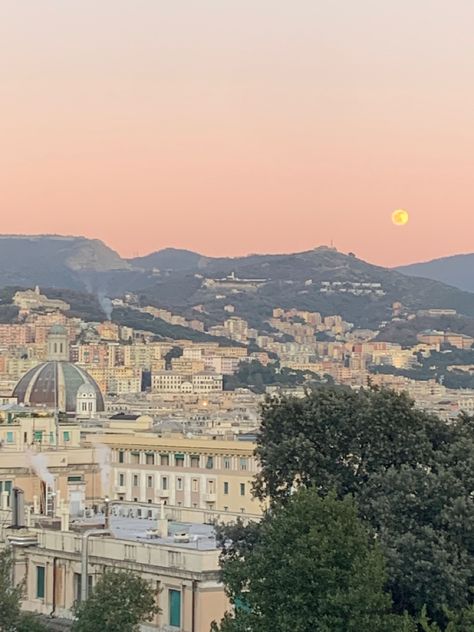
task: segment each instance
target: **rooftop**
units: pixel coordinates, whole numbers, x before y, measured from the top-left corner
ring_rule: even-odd
[[[151,544],[170,546],[194,550],[211,551],[217,549],[214,526],[206,524],[188,523],[168,521],[168,530],[169,536],[165,538],[159,537],[156,531],[158,524],[156,519],[146,518],[135,518],[122,515],[110,515],[110,529],[114,537],[118,539]],[[104,523],[104,517],[95,516],[89,519],[81,519],[76,522],[75,526],[85,526],[89,524],[93,527]],[[120,507],[119,511],[124,511],[125,507]]]

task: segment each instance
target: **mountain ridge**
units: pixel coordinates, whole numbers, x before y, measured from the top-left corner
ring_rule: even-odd
[[[0,236],[0,287],[13,286],[32,287],[36,285],[80,291],[103,296],[120,296],[127,292],[135,293],[141,303],[166,308],[190,318],[198,317],[208,325],[221,322],[230,315],[224,306],[234,305],[234,314],[245,318],[254,326],[260,327],[271,315],[274,307],[293,308],[319,312],[323,315],[341,314],[344,319],[357,325],[376,328],[380,322],[390,320],[393,302],[400,302],[410,311],[432,307],[456,309],[460,313],[474,318],[474,295],[437,281],[409,276],[399,271],[375,265],[327,246],[290,254],[254,254],[236,257],[208,257],[189,250],[167,248],[139,258],[125,259],[101,241],[82,237],[52,235]]]
[[[396,270],[409,276],[420,276],[446,283],[465,291],[474,292],[474,253],[459,253],[461,254],[451,255],[397,267]]]

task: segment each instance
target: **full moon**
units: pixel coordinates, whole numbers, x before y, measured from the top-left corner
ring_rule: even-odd
[[[401,226],[405,225],[408,221],[409,217],[408,212],[402,209],[398,209],[394,211],[393,210],[392,217],[391,215],[393,224],[397,226]]]

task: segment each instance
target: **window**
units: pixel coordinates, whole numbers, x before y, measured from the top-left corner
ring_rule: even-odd
[[[240,485],[240,494],[241,496],[245,496],[245,485],[246,484],[242,483]]]
[[[231,458],[229,457],[224,457],[223,459],[223,463],[224,469],[231,469]]]
[[[227,495],[228,495],[229,491],[229,484],[228,482],[224,482],[224,494]]]
[[[77,602],[80,602],[82,597],[82,584],[81,586],[82,577],[81,573],[74,573],[74,597]],[[92,575],[88,575],[88,592],[90,596],[93,586]]]
[[[68,431],[64,431],[63,434],[63,440],[65,443],[70,441],[70,432]]]
[[[153,476],[149,475],[151,476],[147,476],[147,487],[149,488],[153,488],[154,484],[153,480]]]
[[[246,458],[240,458],[240,470],[246,471],[248,468],[248,459]]]
[[[162,477],[162,490],[167,490],[168,488],[168,478],[166,477]]]
[[[6,442],[9,443],[13,443],[14,441],[14,439],[13,432],[10,432],[10,431],[6,433]],[[36,435],[38,433],[35,433],[35,437]],[[40,434],[42,434],[41,432]]]
[[[209,494],[214,494],[215,492],[215,481],[213,480],[208,480],[207,485]]]
[[[119,486],[124,486],[125,484],[125,475],[122,473],[120,473],[119,476]]]
[[[197,455],[192,455],[190,458],[190,463],[192,468],[199,468],[200,464],[200,457]]]
[[[169,464],[169,455],[165,454],[161,454],[163,455],[160,455],[160,462],[161,466],[168,466]]]
[[[175,454],[175,466],[178,467],[183,467],[184,465],[184,454]]]
[[[120,463],[124,463],[124,451],[122,450],[120,450],[118,454],[118,462]]]
[[[0,480],[0,495],[3,491],[8,492],[9,495],[8,500],[8,504],[10,507],[10,496],[12,488],[12,481],[4,481]]]
[[[45,595],[45,566],[36,566],[36,598],[40,599],[44,599]]]
[[[192,492],[199,492],[199,483],[198,479],[192,479]]]
[[[132,452],[131,455],[131,463],[134,464],[139,464],[140,460],[140,456],[139,452]]]
[[[82,482],[83,480],[83,479],[82,475],[71,475],[70,477],[69,475],[67,479],[68,483]]]
[[[146,453],[146,464],[149,465],[154,465],[155,460],[155,456],[154,453]]]
[[[176,480],[176,486],[178,491],[182,491],[183,489],[183,479],[180,477],[179,476]]]
[[[137,475],[133,475],[133,485],[134,487],[138,487],[139,485],[139,476]]]
[[[213,469],[214,465],[214,460],[212,456],[208,456],[207,458],[206,467],[208,469]]]
[[[125,545],[125,559],[128,560],[135,560],[136,558],[136,547],[133,545]]]
[[[181,592],[177,590],[173,590],[169,589],[169,626],[180,628],[181,626]]]

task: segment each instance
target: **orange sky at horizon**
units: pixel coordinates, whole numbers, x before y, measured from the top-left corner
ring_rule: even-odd
[[[78,234],[101,239],[125,256],[143,255],[164,247],[187,248],[208,255],[233,256],[257,252],[296,252],[332,242],[340,250],[381,265],[396,265],[474,250],[472,169],[474,161],[474,75],[473,2],[460,0],[452,12],[442,0],[400,1],[396,3],[299,0],[298,4],[280,0],[177,0],[171,3],[158,0],[118,0],[18,3],[8,0],[0,5],[0,232]],[[397,208],[407,209],[411,219],[403,228],[392,225],[391,214]]]

